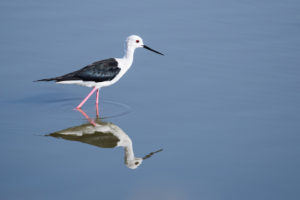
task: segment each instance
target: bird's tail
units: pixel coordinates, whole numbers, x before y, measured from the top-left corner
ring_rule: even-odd
[[[47,81],[57,81],[58,80],[56,76],[55,78],[49,78],[32,81],[34,82]]]

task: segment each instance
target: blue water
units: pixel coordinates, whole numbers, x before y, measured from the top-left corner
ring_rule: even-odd
[[[300,86],[300,2],[295,0],[249,1],[228,0],[178,1],[73,1],[1,0],[0,5],[0,58],[1,62],[0,97],[1,108],[0,117],[0,159],[0,199],[129,199],[153,199],[266,200],[299,199],[300,163]],[[105,122],[110,122],[122,129],[131,139],[135,155],[141,157],[160,148],[164,150],[144,161],[136,170],[128,169],[124,163],[123,147],[102,148],[79,142],[43,136],[51,133],[88,123],[84,116],[73,109],[91,89],[78,86],[31,82],[38,79],[57,76],[76,70],[95,61],[111,57],[122,57],[125,38],[132,34],[141,35],[145,44],[165,54],[161,56],[143,49],[137,49],[132,69],[116,84],[100,91],[100,114]],[[95,118],[94,102],[93,98],[82,108],[91,118]]]

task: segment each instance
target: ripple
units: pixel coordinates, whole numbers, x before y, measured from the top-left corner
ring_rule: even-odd
[[[128,105],[127,104],[111,100],[100,100],[99,103],[99,111],[100,119],[106,119],[118,117],[123,116],[129,114],[132,110],[132,108]],[[58,109],[64,112],[69,112],[75,110],[74,108],[79,104],[81,99],[79,98],[70,98],[68,99],[62,99],[60,100],[58,99],[50,101],[46,102],[48,103],[57,105],[57,110]],[[84,105],[82,108],[83,111],[89,113],[94,113],[96,116],[96,108],[95,101],[93,100],[88,100]]]
[[[38,134],[43,133],[43,134],[70,126],[78,125],[82,123],[87,123],[87,120],[78,110],[74,109],[80,102],[82,98],[71,98],[48,96],[48,98],[34,98],[32,97],[24,99],[6,102],[2,110],[2,120],[0,121],[0,125],[3,131],[0,135],[7,134],[18,134],[22,133],[31,134]],[[129,114],[132,110],[130,106],[124,103],[111,100],[104,100],[100,99],[99,104],[99,119],[111,119]],[[88,100],[82,108],[83,111],[92,119],[96,118],[96,108],[94,100]]]

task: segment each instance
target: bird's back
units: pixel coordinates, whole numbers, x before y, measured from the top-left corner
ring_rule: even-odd
[[[37,80],[40,81],[54,81],[58,82],[69,81],[74,81],[78,80],[83,81],[87,81],[100,82],[109,81],[115,78],[122,68],[118,67],[118,63],[115,58],[111,58],[109,59],[103,60],[95,62],[79,70],[66,74],[62,76],[52,78]]]

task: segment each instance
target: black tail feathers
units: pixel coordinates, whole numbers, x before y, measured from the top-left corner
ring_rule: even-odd
[[[47,81],[57,81],[57,78],[45,78],[47,79],[43,79],[32,81],[34,82]]]

